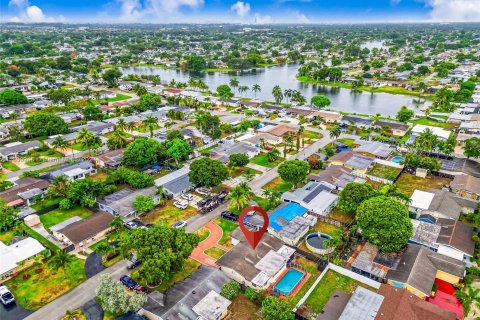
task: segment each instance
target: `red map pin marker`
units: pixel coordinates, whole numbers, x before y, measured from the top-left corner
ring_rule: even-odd
[[[269,218],[265,210],[260,207],[256,206],[249,206],[243,210],[239,218],[239,224],[240,228],[248,242],[249,242],[253,249],[255,249],[261,240],[267,229],[269,225]],[[253,211],[258,212],[262,215],[264,221],[263,226],[260,230],[256,231],[252,231],[248,230],[244,223],[244,220],[248,213]]]

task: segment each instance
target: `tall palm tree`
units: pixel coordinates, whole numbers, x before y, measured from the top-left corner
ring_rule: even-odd
[[[329,134],[331,139],[338,139],[338,138],[341,134],[341,128],[340,126],[336,126],[331,129]]]
[[[159,127],[157,118],[151,116],[147,116],[145,120],[142,121],[142,125],[146,127],[150,132],[150,137],[153,138],[153,131]]]
[[[91,145],[91,141],[92,141],[94,136],[92,132],[85,128],[82,128],[78,133],[77,138],[76,136],[76,141],[80,143],[85,146],[87,146]]]
[[[276,85],[272,90],[272,94],[277,104],[281,102],[283,99],[284,98],[282,90],[280,86],[278,85]]]
[[[269,207],[269,209],[272,209],[278,206],[281,202],[281,192],[274,190],[264,190],[263,195],[266,200],[267,200]]]
[[[56,177],[52,180],[50,185],[48,189],[50,195],[51,194],[59,197],[66,198],[68,195],[69,189],[70,187],[70,183],[68,179],[63,175],[61,175]]]
[[[229,84],[234,90],[235,93],[237,87],[239,86],[239,82],[237,78],[231,78],[229,82]]]
[[[287,100],[287,104],[289,101],[289,99],[291,99],[293,94],[293,90],[291,89],[288,89],[284,90],[284,96],[285,96]]]
[[[417,149],[419,153],[426,152],[430,152],[434,150],[438,145],[439,144],[438,140],[438,136],[434,134],[432,130],[430,128],[426,128],[415,140],[414,144]]]
[[[252,87],[252,91],[254,91],[254,95],[256,99],[256,97],[257,92],[259,92],[261,91],[261,86],[258,84],[254,84]]]
[[[227,197],[230,201],[229,206],[230,209],[237,208],[235,209],[240,210],[250,204],[250,202],[253,196],[250,188],[248,184],[244,183],[241,184],[233,188],[231,192]]]
[[[127,129],[127,125],[126,121],[122,118],[121,119],[120,118],[116,124],[116,128],[122,131],[125,131]]]
[[[126,146],[128,141],[126,133],[123,131],[116,129],[112,134],[109,140],[109,146],[115,148],[113,149],[117,149],[122,148]]]
[[[68,148],[69,144],[62,136],[57,136],[53,142],[52,141],[52,146],[56,149],[58,149],[62,151],[64,151]]]
[[[48,263],[51,268],[55,270],[57,270],[62,269],[64,273],[64,278],[66,278],[66,274],[65,271],[68,266],[73,260],[73,256],[69,254],[66,250],[59,250],[49,259]]]
[[[134,131],[136,127],[134,122],[128,122],[125,127],[125,130],[131,132],[133,132]]]

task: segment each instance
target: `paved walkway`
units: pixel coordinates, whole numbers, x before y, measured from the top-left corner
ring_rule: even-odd
[[[221,228],[217,225],[211,221],[204,225],[210,232],[208,238],[199,243],[199,245],[192,251],[191,258],[205,265],[218,268],[218,265],[215,264],[216,260],[204,253],[204,251],[212,247],[215,247],[228,252],[229,249],[218,244],[218,241],[222,238],[223,232]]]
[[[29,320],[53,320],[58,319],[65,315],[65,310],[74,310],[80,308],[88,302],[95,298],[95,290],[99,283],[101,275],[109,273],[116,279],[118,279],[123,275],[128,273],[126,266],[126,261],[122,260],[111,267],[90,278],[66,294],[56,299],[24,319]]]

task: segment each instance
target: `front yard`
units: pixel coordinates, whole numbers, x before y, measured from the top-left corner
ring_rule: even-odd
[[[180,220],[186,220],[193,216],[197,214],[197,209],[189,206],[184,210],[179,209],[173,206],[174,200],[168,200],[164,206],[156,208],[151,212],[139,218],[145,223],[150,223],[160,225],[167,225],[169,226]]]
[[[238,225],[230,221],[224,219],[218,218],[212,221],[219,226],[220,226],[223,232],[222,237],[217,243],[228,248],[232,247],[230,236],[230,235],[238,226]]]
[[[261,174],[261,172],[252,168],[246,167],[240,167],[236,168],[230,172],[230,176],[233,178],[240,177],[238,176],[254,175]]]
[[[59,208],[42,215],[40,215],[40,219],[45,228],[49,228],[55,225],[73,217],[78,216],[83,219],[87,218],[93,214],[93,212],[86,208],[76,206],[71,209],[61,209]]]
[[[12,292],[15,297],[17,302],[27,309],[34,310],[38,309],[74,288],[84,281],[86,277],[84,270],[84,261],[76,258],[67,266],[65,271],[61,269],[56,271],[51,269],[47,263],[36,264],[20,273],[18,276],[4,283]]]
[[[383,165],[383,164],[375,163],[373,167],[366,173],[368,174],[377,177],[393,181],[401,172],[402,170],[403,169],[394,167]]]
[[[265,190],[278,191],[282,193],[286,192],[292,189],[293,188],[293,184],[294,183],[290,182],[283,181],[283,179],[279,177],[277,177],[269,182],[261,188]]]
[[[284,159],[279,157],[279,158],[272,162],[270,162],[266,153],[263,153],[251,159],[250,162],[255,164],[269,168],[272,168],[280,164]]]
[[[395,183],[399,190],[409,196],[411,196],[415,190],[428,191],[432,189],[441,189],[443,185],[448,185],[451,181],[450,179],[436,176],[430,175],[425,178],[418,177],[414,175],[404,172],[400,176]]]
[[[207,255],[216,260],[220,259],[226,252],[223,250],[215,247],[211,247],[206,250],[203,252]]]
[[[3,168],[4,168],[10,171],[16,171],[20,170],[20,167],[19,167],[15,164],[9,161],[7,162],[3,162],[2,164]]]
[[[323,135],[321,133],[313,131],[306,130],[302,133],[302,137],[306,139],[319,139],[323,138]]]

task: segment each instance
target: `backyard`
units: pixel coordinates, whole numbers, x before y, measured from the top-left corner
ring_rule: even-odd
[[[272,162],[270,162],[266,153],[263,153],[251,159],[250,162],[255,164],[269,168],[272,168],[280,164],[284,159],[279,157],[279,158]]]
[[[328,217],[339,222],[348,224],[354,221],[354,214],[347,213],[343,212],[336,208],[334,208],[328,215]]]
[[[217,243],[228,248],[232,247],[233,246],[231,243],[230,235],[238,226],[238,225],[230,221],[223,219],[218,218],[212,221],[214,222],[214,223],[221,227],[221,228],[223,232],[222,237]]]
[[[261,174],[261,172],[252,168],[246,167],[236,167],[238,168],[234,168],[230,173],[230,175],[233,179],[234,178],[241,176],[245,176],[250,174],[253,175]]]
[[[331,224],[325,222],[319,221],[313,226],[313,227],[308,234],[312,233],[313,232],[318,232],[326,234],[339,241],[344,230],[340,227],[337,227]],[[321,255],[313,253],[308,249],[305,243],[305,236],[299,243],[298,247],[299,249],[313,254],[320,257]]]
[[[293,184],[294,183],[290,182],[283,181],[283,179],[279,177],[277,177],[269,182],[261,188],[265,190],[278,191],[282,193],[286,192],[292,189],[293,188]]]
[[[397,176],[401,173],[402,169],[385,165],[379,163],[375,163],[374,166],[366,173],[369,175],[393,181]]]
[[[77,206],[71,209],[62,209],[58,208],[45,214],[40,215],[40,219],[43,225],[47,229],[55,225],[73,217],[77,216],[83,219],[87,218],[93,214],[91,210],[82,207]]]
[[[47,263],[36,264],[20,273],[18,276],[10,280],[5,283],[12,292],[15,297],[17,302],[27,309],[33,310],[38,309],[82,283],[86,278],[84,270],[84,261],[76,258],[74,258],[72,262],[68,264],[65,271],[61,269],[56,271],[51,269]]]
[[[309,278],[306,282],[301,288],[296,295],[287,297],[287,301],[293,308],[298,302],[306,293],[314,283],[320,274],[320,272],[317,268],[317,264],[302,257],[296,257],[295,261],[297,265],[301,266],[302,268],[310,274]]]
[[[174,200],[168,200],[164,206],[159,207],[155,209],[151,212],[145,215],[140,217],[140,220],[146,223],[149,223],[161,225],[166,225],[170,226],[177,221],[182,220],[186,220],[198,213],[196,209],[190,206],[183,210],[180,209],[173,206]]]
[[[246,320],[256,320],[261,318],[257,314],[259,313],[260,309],[255,303],[247,299],[243,293],[241,293],[234,299],[233,299],[232,303],[229,307],[229,313],[225,319],[230,320],[235,320],[239,319]]]
[[[411,196],[415,190],[428,191],[432,189],[441,189],[443,185],[448,185],[451,181],[450,179],[436,176],[430,175],[425,178],[418,177],[414,175],[405,172],[396,180],[395,184],[398,188],[398,190],[404,193],[409,196]]]
[[[448,123],[435,121],[425,117],[421,117],[423,118],[420,118],[408,121],[408,122],[414,124],[412,125],[417,125],[417,124],[429,126],[439,127],[443,128],[447,130],[451,130],[458,126],[455,124]]]
[[[353,279],[340,274],[329,269],[313,291],[306,300],[305,305],[313,312],[317,314],[321,311],[331,296],[335,289],[337,289],[349,294],[352,294],[357,287],[361,286],[371,290],[375,290],[374,289],[357,281]]]

